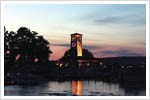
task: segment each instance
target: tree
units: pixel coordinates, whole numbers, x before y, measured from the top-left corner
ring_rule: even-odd
[[[38,33],[34,31],[29,31],[31,30],[25,27],[20,27],[17,32],[18,33],[10,32],[10,33],[7,31],[4,32],[5,36],[4,39],[5,37],[5,43],[4,41],[5,47],[5,52],[8,52],[9,51],[11,56],[13,57],[13,60],[17,60],[19,62],[34,62],[36,58],[39,62],[44,62],[48,61],[49,55],[49,53],[52,53],[50,49],[49,51],[49,42],[43,38],[43,36],[38,35]]]
[[[12,31],[10,32],[7,31],[5,27],[4,28],[4,57],[7,61],[4,62],[13,63],[15,59],[15,58],[13,46],[14,46],[14,38],[16,34],[16,33]]]

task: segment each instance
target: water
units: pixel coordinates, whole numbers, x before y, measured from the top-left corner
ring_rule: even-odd
[[[85,81],[86,80],[82,81],[80,80],[76,81],[72,80],[73,81],[65,81],[61,82],[55,81],[50,81],[46,83],[34,86],[18,86],[20,85],[6,86],[4,88],[4,95],[7,96],[68,96],[72,95],[85,96],[145,96],[146,94],[145,89],[143,88],[127,88],[117,83],[111,83],[100,81],[96,81],[92,80],[88,81],[89,80]]]

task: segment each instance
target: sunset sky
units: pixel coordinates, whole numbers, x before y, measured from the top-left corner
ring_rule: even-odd
[[[51,55],[51,59],[56,60],[62,57],[65,51],[70,48],[70,34],[77,32],[83,34],[83,48],[87,49],[93,53],[95,57],[103,57],[126,56],[146,56],[146,5],[144,4],[5,4],[4,9],[4,24],[7,30],[16,32],[19,27],[23,26],[29,28],[33,31],[37,32],[50,42],[50,48],[54,54]]]

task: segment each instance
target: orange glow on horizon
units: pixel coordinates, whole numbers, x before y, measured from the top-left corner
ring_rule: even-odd
[[[52,46],[51,45],[50,50],[54,53],[50,54],[49,60],[58,60],[64,55],[65,51],[69,49],[69,48],[62,46]]]

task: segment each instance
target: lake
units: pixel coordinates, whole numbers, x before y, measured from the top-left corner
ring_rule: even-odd
[[[71,81],[64,81],[60,82],[56,81],[50,81],[39,85],[31,86],[23,86],[15,85],[5,86],[4,89],[4,95],[7,96],[75,96],[73,95],[78,96],[145,96],[146,94],[146,90],[145,88],[129,87],[122,86],[121,84],[117,83],[105,82],[101,81],[89,80],[76,80],[78,81],[73,80]]]

